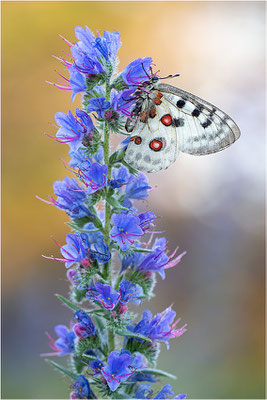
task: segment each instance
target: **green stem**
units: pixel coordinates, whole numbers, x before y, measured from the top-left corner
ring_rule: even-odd
[[[111,175],[111,169],[109,165],[109,146],[110,148],[109,139],[110,134],[109,131],[109,127],[107,122],[105,122],[104,131],[104,161],[107,166],[108,166],[108,170],[107,179],[110,179]],[[110,206],[106,200],[105,207],[105,219],[104,234],[105,240],[108,246],[110,243],[109,233],[110,231],[111,210]],[[108,262],[104,264],[103,270],[103,274],[105,278],[106,280],[107,278],[111,284],[111,262]],[[110,99],[110,94],[111,90],[110,85],[110,77],[107,77],[106,82],[106,100],[109,101]]]
[[[115,336],[111,329],[108,330],[108,334],[109,350],[110,352],[114,350],[115,348]]]
[[[105,163],[108,167],[108,172],[107,177],[108,181],[111,177],[111,167],[109,164],[109,151],[110,145],[109,140],[110,136],[109,127],[107,122],[105,122],[104,133],[104,159]],[[111,217],[112,213],[111,212],[111,208],[108,202],[106,200],[105,207],[105,219],[104,234],[107,245],[110,245],[110,237],[109,237]],[[110,285],[112,280],[111,265],[111,261],[104,263],[103,274],[107,280],[108,278]],[[115,347],[115,336],[111,329],[108,329],[108,334],[109,352],[113,351]],[[111,86],[110,85],[110,76],[108,76],[106,80],[106,100],[109,101],[110,99]]]

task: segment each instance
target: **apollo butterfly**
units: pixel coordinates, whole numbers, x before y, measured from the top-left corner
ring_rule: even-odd
[[[152,75],[148,80],[137,88],[134,94],[136,101],[132,112],[132,116],[127,119],[125,128],[131,135],[130,141],[125,153],[124,160],[135,169],[148,172],[158,172],[169,167],[178,157],[179,151],[194,155],[205,155],[220,151],[228,147],[240,137],[240,131],[237,125],[229,116],[213,105],[190,93],[183,90],[167,84],[160,83],[160,78]]]

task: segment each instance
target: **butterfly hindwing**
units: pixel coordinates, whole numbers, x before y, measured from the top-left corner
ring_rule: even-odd
[[[129,164],[136,169],[148,172],[158,172],[167,168],[175,161],[178,155],[178,149],[177,136],[175,128],[171,123],[168,127],[161,122],[161,118],[165,115],[170,113],[170,108],[163,103],[155,108],[151,102],[149,105],[145,104],[135,124],[132,134],[130,143],[126,151],[124,159]],[[151,107],[156,110],[154,115],[150,113]]]

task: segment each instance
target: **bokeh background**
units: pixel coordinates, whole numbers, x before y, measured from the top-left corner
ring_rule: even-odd
[[[150,183],[155,187],[143,209],[150,208],[162,218],[156,222],[159,229],[165,229],[171,250],[177,245],[188,253],[181,264],[168,272],[165,282],[159,279],[155,298],[146,305],[155,313],[172,304],[183,321],[188,323],[188,333],[173,341],[169,351],[163,348],[158,365],[179,377],[173,384],[176,393],[186,392],[190,398],[264,398],[264,11],[264,2],[54,2],[14,2],[2,1],[2,94],[3,236],[2,315],[3,319],[2,354],[2,398],[69,398],[69,381],[50,368],[38,354],[48,351],[45,330],[52,332],[56,323],[68,324],[72,314],[56,300],[54,293],[66,294],[68,289],[63,265],[42,258],[41,254],[55,254],[57,249],[50,234],[63,244],[68,230],[64,223],[67,219],[64,213],[37,200],[35,194],[44,198],[52,192],[52,182],[67,175],[59,157],[67,158],[68,146],[55,142],[42,133],[55,134],[54,113],[75,108],[80,102],[71,103],[69,92],[63,92],[44,82],[57,80],[56,69],[62,72],[62,67],[52,55],[61,56],[67,48],[58,33],[74,42],[74,27],[87,25],[95,32],[103,29],[120,31],[123,45],[119,51],[120,71],[134,58],[151,56],[162,75],[181,73],[180,77],[169,82],[208,100],[229,113],[241,128],[242,138],[227,151],[204,157],[181,155],[176,163],[165,172],[149,175]]]

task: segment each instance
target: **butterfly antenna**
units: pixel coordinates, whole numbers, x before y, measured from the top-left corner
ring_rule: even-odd
[[[150,78],[149,74],[147,72],[144,67],[143,63],[141,64],[142,66],[142,68],[148,78]]]
[[[164,79],[173,78],[180,76],[180,74],[170,75],[172,74],[169,75],[165,77],[161,77],[160,79]]]

